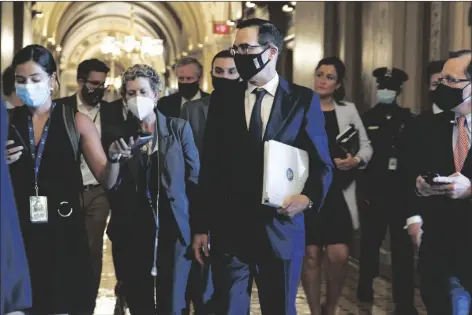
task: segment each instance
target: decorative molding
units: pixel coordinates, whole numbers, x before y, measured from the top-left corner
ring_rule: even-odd
[[[430,45],[429,49],[430,55],[429,60],[437,60],[441,59],[441,32],[443,3],[439,1],[431,2],[431,14]]]

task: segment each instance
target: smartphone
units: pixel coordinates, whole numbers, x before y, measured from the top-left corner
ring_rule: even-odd
[[[135,142],[131,149],[132,150],[139,148],[140,148],[152,140],[153,136],[151,133],[144,132],[140,132],[135,138]],[[139,137],[139,141],[138,139]]]
[[[427,183],[432,186],[441,185],[445,184],[444,183],[434,182],[433,179],[439,177],[440,177],[440,175],[435,173],[429,172],[426,174],[421,176],[426,182]]]

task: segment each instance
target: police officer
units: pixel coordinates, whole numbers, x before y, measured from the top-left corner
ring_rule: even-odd
[[[412,242],[404,229],[405,222],[404,216],[400,210],[403,206],[402,176],[398,172],[399,162],[399,147],[401,143],[402,131],[404,127],[413,117],[409,109],[400,107],[397,103],[397,98],[401,93],[403,83],[408,80],[408,75],[400,69],[383,67],[374,70],[373,75],[377,81],[377,93],[378,103],[371,109],[364,114],[363,120],[374,151],[371,161],[363,175],[361,186],[365,207],[361,225],[360,269],[357,296],[361,302],[373,302],[373,279],[379,275],[379,251],[388,226],[391,239],[393,290],[393,299],[396,305],[394,314],[409,315],[418,314],[413,304],[414,298],[414,258]]]

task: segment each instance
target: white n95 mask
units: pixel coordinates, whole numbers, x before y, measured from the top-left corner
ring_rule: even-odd
[[[141,121],[155,110],[154,109],[155,104],[154,100],[146,97],[138,96],[134,96],[136,97],[133,97],[127,101],[127,106],[134,116],[138,118]]]

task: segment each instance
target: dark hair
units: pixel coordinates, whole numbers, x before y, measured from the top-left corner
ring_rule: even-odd
[[[234,57],[229,50],[223,50],[218,53],[213,57],[211,65],[213,69],[213,67],[214,63],[217,58],[229,58],[234,59]]]
[[[344,64],[338,57],[333,56],[331,57],[327,57],[321,60],[318,64],[315,70],[316,71],[323,65],[330,65],[334,67],[336,71],[337,77],[337,84],[340,84],[339,88],[334,91],[333,97],[337,104],[341,105],[345,105],[343,101],[345,97],[345,90],[344,81],[346,72],[346,68]]]
[[[77,80],[82,79],[86,81],[91,71],[99,72],[107,74],[110,70],[110,69],[105,63],[98,59],[94,58],[95,59],[90,59],[82,61],[79,65],[77,69]]]
[[[198,77],[200,78],[202,75],[203,71],[203,67],[201,63],[195,58],[193,57],[187,56],[182,58],[176,63],[175,68],[176,69],[182,66],[193,64],[197,66]]]
[[[472,50],[459,50],[461,51],[451,52],[449,53],[449,57],[450,59],[454,58],[458,58],[465,55],[472,54]],[[472,61],[471,61],[468,66],[467,68],[466,66],[465,73],[466,77],[471,78],[472,78]]]
[[[262,46],[267,45],[271,45],[275,46],[278,50],[279,56],[283,47],[284,41],[283,36],[281,32],[275,25],[268,21],[262,19],[254,18],[250,19],[244,20],[238,23],[237,29],[241,29],[249,27],[258,26],[258,43]]]
[[[14,70],[12,66],[8,66],[5,70],[2,75],[2,90],[4,95],[8,97],[11,96],[14,91],[15,87],[14,88],[15,80],[15,75]]]
[[[33,61],[43,68],[44,71],[50,76],[57,72],[57,66],[53,56],[45,47],[39,45],[33,44],[34,45],[29,45],[19,50],[15,55],[13,59],[12,67],[15,72],[17,66],[25,63],[29,61]],[[57,81],[57,75],[56,78]]]
[[[446,61],[444,60],[434,60],[436,61],[431,61],[428,65],[426,69],[426,74],[425,81],[428,86],[429,86],[431,77],[433,75],[441,72],[443,68]]]

